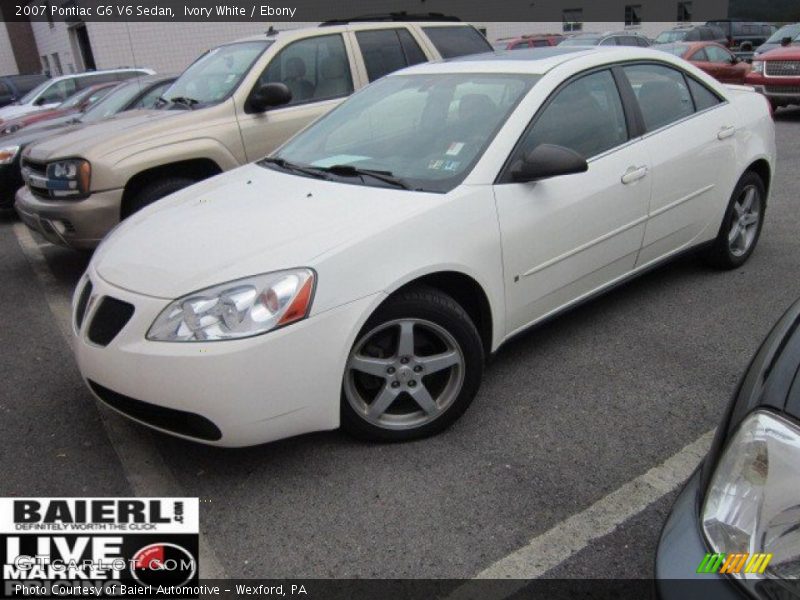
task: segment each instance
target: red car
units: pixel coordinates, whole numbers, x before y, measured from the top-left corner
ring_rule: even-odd
[[[492,45],[495,50],[508,50],[554,46],[559,44],[565,37],[560,34],[537,34],[533,35],[528,35],[512,38],[504,38],[496,41]]]
[[[119,82],[110,82],[91,86],[72,95],[54,109],[43,110],[31,112],[10,120],[2,122],[0,126],[0,135],[7,135],[34,123],[84,112],[88,108],[106,95]]]
[[[703,42],[681,43],[655,45],[653,48],[668,52],[691,62],[697,67],[724,83],[743,84],[750,70],[750,66],[736,57],[732,52],[720,44],[712,42]]]
[[[753,62],[751,70],[746,79],[746,84],[753,86],[756,90],[765,95],[774,109],[792,104],[800,105],[800,45],[792,45],[775,49],[759,55]]]

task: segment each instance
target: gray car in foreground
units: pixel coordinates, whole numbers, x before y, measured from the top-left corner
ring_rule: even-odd
[[[681,492],[664,527],[657,551],[656,570],[658,597],[664,599],[713,599],[753,597],[766,600],[800,597],[800,304],[799,300],[782,317],[765,340],[750,364],[719,426],[707,457]]]

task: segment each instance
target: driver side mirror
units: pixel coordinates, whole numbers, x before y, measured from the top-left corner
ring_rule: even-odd
[[[256,112],[264,112],[270,108],[287,104],[292,100],[292,93],[288,86],[282,83],[273,82],[264,84],[253,93],[250,100],[250,105]]]
[[[732,56],[730,59],[730,64],[735,65],[741,62],[741,60],[740,58],[736,56]]]
[[[782,46],[786,47],[791,45],[793,41],[793,37],[783,37],[781,40],[781,46]]]
[[[511,167],[510,174],[513,181],[518,183],[534,181],[564,175],[580,173],[588,171],[588,164],[585,158],[574,150],[561,146],[549,144],[541,144],[527,153]]]
[[[46,98],[42,96],[41,96],[34,101],[34,105],[39,106],[41,106],[45,104],[46,102]]]

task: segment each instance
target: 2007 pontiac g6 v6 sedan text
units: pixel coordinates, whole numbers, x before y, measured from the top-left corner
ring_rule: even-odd
[[[97,250],[74,296],[75,351],[82,375],[98,398],[124,415],[168,433],[227,447],[254,444],[312,431],[341,427],[368,440],[404,440],[436,433],[460,417],[478,391],[485,357],[512,335],[679,252],[702,245],[707,260],[723,269],[744,264],[756,246],[764,216],[775,158],[774,128],[765,99],[747,88],[724,87],[689,64],[662,52],[630,48],[589,49],[572,47],[482,56],[414,67],[386,77],[360,91],[267,158],[182,190],[124,221]],[[276,99],[290,92],[275,88]]]

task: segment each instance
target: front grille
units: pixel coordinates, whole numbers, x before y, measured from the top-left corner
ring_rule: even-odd
[[[81,292],[76,306],[75,317],[76,327],[79,331],[82,326],[89,300],[93,287],[91,281],[87,280],[86,284]]]
[[[131,398],[102,386],[90,380],[89,385],[95,394],[104,402],[113,408],[133,418],[162,429],[183,435],[209,441],[218,441],[222,436],[220,429],[212,422],[203,416],[188,412],[159,406]]]
[[[780,94],[800,96],[800,86],[787,86],[768,85],[766,88],[766,94],[782,95]]]
[[[792,60],[785,60],[781,61],[777,60],[769,60],[765,62],[765,72],[767,76],[780,77],[800,77],[800,61]]]
[[[93,317],[89,326],[88,336],[89,340],[98,345],[105,346],[109,344],[129,321],[134,312],[134,306],[128,303],[109,297],[103,297]]]
[[[51,199],[50,191],[41,183],[47,176],[47,164],[23,158],[21,164],[23,177],[32,194],[38,197],[46,199]]]

